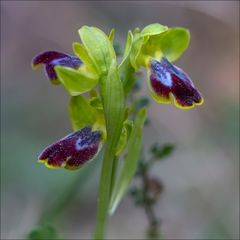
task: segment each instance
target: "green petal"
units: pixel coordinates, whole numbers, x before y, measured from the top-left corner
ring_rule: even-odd
[[[96,112],[94,108],[90,105],[86,98],[80,95],[79,96],[71,97],[69,108],[69,114],[72,125],[72,126],[75,131],[87,126],[91,126],[95,123],[96,119]]]
[[[133,35],[131,31],[129,31],[128,34],[126,44],[124,51],[123,57],[121,62],[119,66],[120,72],[121,70],[121,69],[127,61],[127,60],[129,57],[129,55],[131,51],[133,40]]]
[[[113,192],[110,203],[110,207],[109,210],[110,214],[114,214],[113,213],[126,192],[127,192],[128,187],[132,180],[136,171],[139,154],[141,149],[142,137],[142,130],[146,116],[146,110],[147,109],[143,108],[138,113],[134,122],[134,123],[128,143],[124,160],[123,165],[119,174],[117,178],[116,183],[114,187]]]
[[[70,95],[75,96],[79,95],[90,90],[96,86],[98,82],[98,80],[97,76],[89,72],[88,73],[84,67],[84,66],[79,68],[78,70],[75,70],[67,67],[57,66],[55,68],[58,78],[63,85],[70,94]]]
[[[122,61],[119,66],[119,70],[122,78],[125,96],[128,94],[134,84],[135,80],[135,79],[134,75],[135,71],[130,61],[130,53],[132,52],[133,36],[132,32],[130,31],[129,30],[123,57]]]
[[[133,42],[132,49],[130,55],[130,61],[135,70],[137,70],[140,66],[140,64],[138,62],[138,58],[141,51],[142,46],[144,41],[144,37],[139,33],[135,33]]]
[[[131,53],[131,63],[135,70],[139,69],[141,66],[148,67],[148,61],[151,56],[159,56],[160,50],[160,41],[152,41],[152,39],[161,36],[161,34],[167,31],[168,27],[157,23],[153,23],[145,27],[141,32],[142,33],[138,33],[138,31],[134,31],[136,32],[134,36],[133,50]]]
[[[114,28],[112,29],[111,30],[109,34],[109,39],[112,44],[113,44],[115,33],[115,29]]]
[[[160,44],[163,55],[170,61],[174,61],[178,59],[181,55],[187,48],[189,44],[190,40],[190,34],[188,30],[183,28],[171,28],[173,29],[169,29],[167,32],[163,33]]]
[[[99,29],[95,27],[84,26],[82,27],[81,27],[79,31],[78,31],[81,38],[83,44],[88,53],[88,54],[92,61],[96,70],[99,75],[106,75],[109,69],[113,59],[116,59],[116,57],[114,49],[111,42],[104,32]]]

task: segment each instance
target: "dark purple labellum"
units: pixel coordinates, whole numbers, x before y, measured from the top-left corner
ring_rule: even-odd
[[[86,127],[69,135],[61,139],[55,143],[49,146],[45,149],[42,152],[39,156],[39,162],[43,162],[47,167],[52,168],[56,168],[63,167],[69,169],[77,169],[81,167],[85,163],[89,161],[95,157],[99,151],[101,147],[101,137],[102,135],[100,131],[92,131],[90,127]]]
[[[78,69],[82,64],[81,60],[75,56],[71,56],[64,53],[53,51],[47,51],[40,54],[33,58],[32,63],[33,68],[37,68],[40,64],[45,64],[45,73],[48,78],[52,81],[52,83],[58,84],[59,82],[57,78],[57,75],[54,69],[55,66],[64,66],[69,67],[74,69]]]
[[[175,97],[174,102],[177,107],[182,108],[190,108],[195,106],[193,105],[200,105],[203,103],[203,99],[199,91],[196,89],[188,75],[182,70],[176,66],[170,63],[167,59],[163,57],[161,62],[154,60],[151,61],[150,70],[150,83],[151,89],[154,93],[156,100],[160,102],[167,103],[172,103],[172,95]]]

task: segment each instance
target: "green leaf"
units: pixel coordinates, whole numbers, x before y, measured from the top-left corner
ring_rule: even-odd
[[[170,61],[174,61],[178,59],[181,55],[187,48],[189,44],[190,40],[190,34],[188,30],[184,28],[173,28],[163,33],[160,43],[161,50],[164,56]]]
[[[72,126],[75,131],[80,129],[86,126],[91,126],[95,123],[96,119],[96,112],[95,110],[83,96],[79,95],[80,96],[71,97],[69,108],[69,114],[72,125]]]
[[[117,67],[116,61],[114,59],[109,70],[108,76],[101,79],[100,80],[100,93],[103,100],[103,103],[107,129],[108,138],[115,141],[114,144],[116,144],[117,143],[121,132],[123,119],[124,115],[124,96],[122,83],[120,79],[119,73]]]
[[[129,138],[130,137],[133,126],[133,121],[128,119],[124,122],[125,129],[126,128],[127,132],[128,140]]]
[[[125,121],[124,121],[122,130],[118,144],[116,154],[116,156],[120,156],[121,154],[124,150],[126,146],[132,130],[133,125],[133,121],[128,119],[126,119],[129,116],[126,116]]]
[[[54,227],[48,224],[44,224],[46,225],[41,225],[35,228],[29,233],[28,238],[30,240],[38,240],[55,239],[60,239]]]
[[[166,26],[164,26],[158,23],[155,23],[148,25],[141,31],[141,35],[144,36],[148,36],[157,35],[167,30],[169,28]]]
[[[170,143],[164,144],[163,146],[159,146],[156,142],[151,148],[150,150],[154,158],[159,159],[159,160],[164,158],[172,154],[173,151],[175,147],[175,145]]]
[[[107,74],[110,67],[113,59],[116,59],[115,51],[114,50],[111,42],[104,32],[99,29],[95,27],[83,26],[78,31],[81,38],[83,44],[88,53],[88,54],[92,61],[96,70],[99,75],[105,75]]]
[[[73,69],[68,67],[56,66],[55,68],[58,78],[63,85],[69,93],[72,96],[76,96],[90,90],[96,86],[98,82],[98,78],[95,75],[88,72],[82,67],[78,70]]]
[[[134,123],[128,143],[124,160],[123,165],[116,181],[110,203],[110,207],[109,210],[110,214],[114,214],[113,213],[117,207],[124,195],[127,191],[128,187],[132,180],[136,171],[137,167],[137,163],[139,158],[139,154],[141,149],[142,137],[142,130],[146,116],[146,109],[141,109],[138,113],[134,122]]]
[[[124,149],[126,145],[130,134],[129,134],[131,130],[131,125],[129,120],[126,120],[124,123],[120,137],[118,144],[117,150],[116,152],[116,156],[120,156],[120,155]]]

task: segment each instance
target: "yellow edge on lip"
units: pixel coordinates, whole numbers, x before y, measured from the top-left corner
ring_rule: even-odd
[[[51,169],[55,169],[64,168],[68,170],[76,170],[80,168],[81,168],[81,166],[75,167],[77,166],[68,166],[66,165],[66,161],[60,166],[54,166],[49,164],[47,160],[49,159],[40,159],[36,162],[41,163],[43,163],[47,168]]]
[[[174,99],[174,104],[177,108],[181,109],[186,110],[193,108],[196,106],[199,106],[203,104],[204,100],[203,97],[199,103],[194,103],[193,105],[189,106],[182,106],[177,102],[175,98]]]
[[[49,164],[47,160],[49,159],[40,159],[36,162],[45,164],[46,167],[51,169],[55,169],[63,167],[61,166],[53,166]]]
[[[40,65],[44,65],[42,63],[34,65],[32,62],[31,66],[33,70],[36,70]]]

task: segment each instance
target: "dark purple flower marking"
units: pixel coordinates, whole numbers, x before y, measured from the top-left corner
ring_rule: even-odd
[[[47,167],[54,168],[64,167],[68,169],[76,169],[80,167],[85,163],[89,161],[95,157],[99,151],[101,147],[101,139],[102,135],[100,131],[92,131],[90,127],[86,127],[69,135],[61,139],[55,143],[49,146],[45,149],[42,152],[39,156],[39,162],[43,162]]]
[[[74,69],[78,69],[82,64],[81,60],[78,57],[74,56],[67,55],[67,54],[55,51],[47,51],[40,54],[33,58],[32,62],[32,66],[35,70],[39,65],[45,64],[45,73],[48,78],[52,81],[52,83],[58,84],[59,82],[57,78],[57,75],[54,69],[55,66],[64,66],[69,67]]]
[[[150,86],[152,91],[153,91],[156,98],[159,102],[168,103],[172,103],[172,98],[171,94],[175,97],[174,102],[177,107],[182,108],[190,108],[196,105],[200,105],[203,103],[203,99],[199,91],[196,89],[188,75],[182,70],[176,66],[170,63],[167,59],[163,57],[160,62],[156,61],[157,60],[152,60],[150,64]]]

